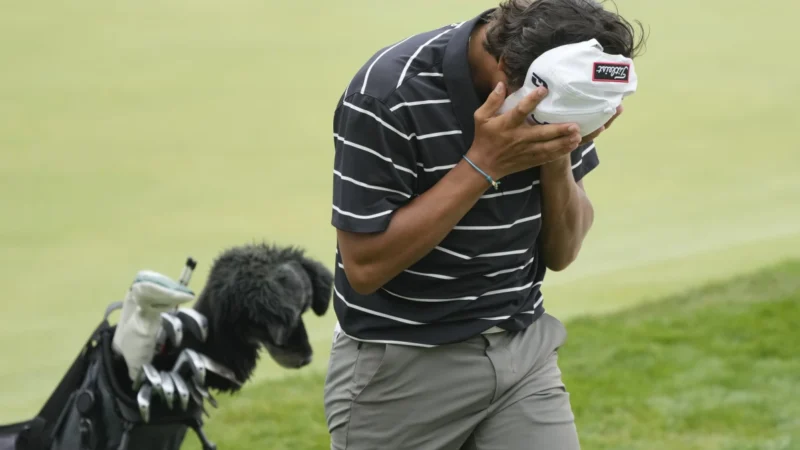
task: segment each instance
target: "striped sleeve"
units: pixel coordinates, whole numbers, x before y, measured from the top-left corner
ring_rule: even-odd
[[[335,148],[333,184],[332,226],[345,231],[369,233],[382,231],[386,229],[394,212],[408,202],[414,196],[416,183],[416,151],[412,140],[413,135],[407,132],[402,123],[381,101],[369,96],[356,93],[344,99],[337,109],[334,118],[334,142]]]
[[[599,160],[594,142],[590,142],[590,143],[582,145],[575,149],[571,154],[572,169],[575,181],[579,181],[587,174],[599,165]]]

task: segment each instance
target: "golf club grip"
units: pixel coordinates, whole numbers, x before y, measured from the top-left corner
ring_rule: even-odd
[[[196,261],[192,257],[188,257],[186,262],[182,273],[179,279],[179,283],[185,286],[188,286],[192,273],[196,266]]]

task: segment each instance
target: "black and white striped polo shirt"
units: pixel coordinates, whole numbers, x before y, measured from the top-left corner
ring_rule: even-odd
[[[467,152],[474,138],[474,112],[483,102],[473,86],[467,56],[469,37],[475,25],[486,15],[482,14],[468,21],[417,34],[376,52],[349,83],[335,110],[333,127],[335,151],[332,225],[350,232],[380,232],[388,226],[393,212],[437,183]],[[542,286],[546,269],[539,256],[538,238],[541,226],[541,200],[538,168],[504,177],[499,192],[487,186],[487,192],[433,251],[371,295],[360,295],[349,286],[338,250],[336,257],[334,307],[341,331],[357,340],[425,346],[434,346],[461,341],[496,326],[508,330],[520,330],[534,322],[544,312]],[[577,181],[599,164],[593,144],[577,148],[572,155],[574,177]]]

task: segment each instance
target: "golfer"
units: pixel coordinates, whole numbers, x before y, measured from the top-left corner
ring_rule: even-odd
[[[337,231],[334,307],[337,319],[324,393],[324,407],[333,449],[370,450],[519,449],[574,450],[580,447],[569,398],[557,362],[558,349],[565,342],[566,330],[560,321],[544,311],[545,272],[564,270],[575,260],[595,214],[581,179],[599,164],[594,140],[604,128],[583,137],[574,123],[530,125],[525,119],[550,92],[542,86],[523,99],[519,106],[503,114],[497,114],[507,96],[524,85],[529,66],[538,56],[554,47],[596,39],[606,52],[632,58],[638,49],[630,23],[591,0],[510,0],[467,21],[416,34],[375,53],[353,77],[337,104],[333,121],[335,151],[332,223]]]

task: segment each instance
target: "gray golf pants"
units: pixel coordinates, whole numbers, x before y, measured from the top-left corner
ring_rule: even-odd
[[[579,450],[580,446],[569,399],[557,362],[557,350],[566,340],[566,330],[558,319],[546,313],[525,331],[514,333],[505,332],[480,335],[460,343],[431,348],[414,347],[390,344],[360,343],[339,332],[335,333],[324,391],[324,408],[333,450]]]

